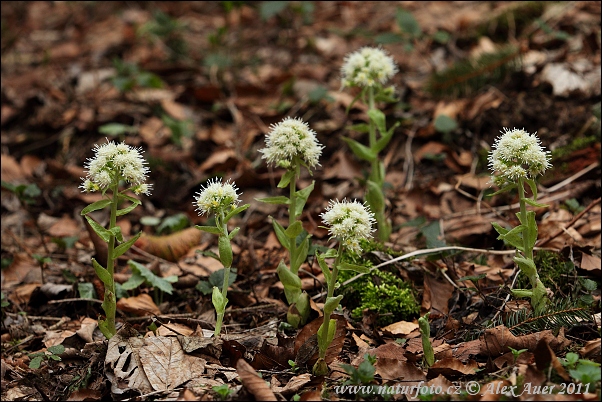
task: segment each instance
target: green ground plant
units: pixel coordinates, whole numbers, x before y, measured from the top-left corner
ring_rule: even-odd
[[[297,181],[301,173],[301,168],[305,167],[311,175],[312,169],[317,166],[323,147],[317,140],[315,131],[310,128],[308,124],[297,118],[295,119],[289,117],[271,127],[271,130],[266,137],[266,147],[260,150],[269,165],[273,165],[286,169],[279,183],[277,188],[289,188],[289,196],[280,196],[257,199],[259,201],[271,204],[288,204],[289,224],[286,229],[276,220],[272,218],[273,227],[280,244],[289,251],[290,269],[281,261],[277,269],[277,273],[284,287],[285,296],[290,306],[287,316],[287,322],[295,328],[306,323],[310,310],[309,296],[301,288],[301,281],[298,274],[301,265],[307,258],[311,237],[304,229],[300,220],[305,204],[315,185],[314,181],[308,186],[301,190],[297,190]]]
[[[343,295],[334,296],[334,292],[337,282],[338,271],[348,270],[360,273],[369,273],[368,267],[352,264],[344,261],[343,257],[345,253],[358,254],[362,252],[360,244],[361,240],[365,240],[372,236],[373,229],[374,215],[365,205],[356,201],[330,201],[326,210],[321,216],[329,231],[330,237],[338,239],[338,250],[330,249],[326,252],[321,254],[316,251],[316,258],[327,282],[327,296],[324,306],[324,315],[322,324],[317,331],[318,341],[319,357],[312,370],[315,375],[327,375],[328,367],[325,361],[327,348],[333,341],[336,329],[336,320],[330,319],[331,315],[339,305]],[[334,258],[331,271],[325,260]]]
[[[199,230],[218,235],[218,243],[219,259],[223,265],[223,279],[221,292],[217,285],[212,288],[212,302],[216,310],[217,317],[214,335],[216,339],[219,337],[227,303],[227,291],[230,284],[229,278],[233,260],[233,255],[231,243],[232,239],[238,232],[241,228],[237,227],[229,232],[227,224],[231,218],[247,209],[251,205],[247,204],[238,207],[239,197],[236,186],[228,181],[224,183],[220,180],[215,179],[208,182],[207,186],[202,188],[200,192],[196,194],[194,204],[201,215],[206,214],[215,216],[215,226],[196,226]]]
[[[116,259],[127,251],[140,236],[141,232],[125,242],[120,227],[116,225],[116,217],[125,215],[141,204],[140,200],[125,193],[131,190],[135,195],[144,194],[149,195],[152,188],[151,184],[146,183],[149,170],[143,157],[141,149],[130,147],[124,143],[116,144],[108,139],[106,144],[94,146],[95,157],[88,159],[85,167],[88,171],[86,177],[80,186],[84,192],[92,192],[101,191],[103,199],[87,206],[81,212],[92,228],[108,246],[106,268],[92,258],[92,263],[96,273],[105,286],[104,300],[102,304],[106,319],[99,319],[99,328],[108,340],[116,333],[115,319],[116,307],[116,288],[114,278]],[[109,227],[107,230],[87,214],[107,207],[110,209]],[[124,191],[118,191],[122,182],[129,185]],[[121,202],[130,202],[129,206],[119,209]],[[122,244],[116,245],[117,240]]]
[[[38,352],[30,354],[29,356],[31,359],[29,364],[29,368],[36,369],[40,368],[42,362],[51,360],[56,361],[60,361],[62,360],[59,355],[65,352],[65,347],[61,344],[49,347],[45,352]]]
[[[499,234],[498,239],[502,239],[508,244],[517,249],[517,256],[513,258],[520,270],[529,280],[532,289],[512,289],[513,295],[520,297],[529,297],[533,308],[535,312],[543,311],[548,303],[547,293],[545,286],[541,281],[534,260],[533,248],[537,240],[538,230],[535,218],[535,211],[527,211],[527,205],[535,207],[546,207],[537,202],[537,186],[534,179],[551,167],[549,152],[544,151],[537,136],[517,128],[510,130],[505,128],[501,136],[497,138],[489,155],[489,164],[494,174],[492,180],[501,189],[495,194],[513,190],[518,190],[520,211],[516,214],[521,224],[509,230],[496,223],[491,223]],[[531,198],[527,197],[525,185],[529,186],[532,194]]]

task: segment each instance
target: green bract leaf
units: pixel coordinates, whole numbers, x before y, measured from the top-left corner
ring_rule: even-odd
[[[384,149],[386,148],[386,147],[389,143],[394,133],[395,128],[399,126],[401,124],[397,121],[389,130],[383,133],[382,134],[381,138],[377,141],[374,147],[374,151],[378,153]]]
[[[309,237],[306,237],[303,241],[300,246],[297,250],[297,255],[295,256],[293,261],[291,261],[291,271],[296,272],[297,272],[302,263],[306,260],[309,247]]]
[[[113,279],[108,271],[103,267],[93,258],[92,261],[93,266],[97,275],[101,281],[106,285],[104,286],[110,287],[113,282]]]
[[[376,153],[368,147],[352,139],[345,137],[340,138],[347,143],[353,152],[358,158],[371,162],[376,159]]]
[[[499,190],[491,194],[490,196],[494,196],[502,193],[510,191],[517,188],[517,185],[513,183],[505,186]]]
[[[550,206],[547,204],[543,204],[539,203],[534,200],[530,198],[523,198],[524,202],[532,206],[540,208],[546,207]]]
[[[256,198],[255,200],[266,203],[271,204],[286,204],[286,205],[290,204],[290,201],[288,197],[284,196],[274,196],[276,197]]]
[[[214,286],[213,288],[212,295],[212,302],[215,308],[218,313],[224,313],[226,306],[228,302],[228,299],[222,295],[218,287]]]
[[[315,180],[310,185],[301,190],[295,192],[295,196],[297,200],[295,207],[295,216],[300,216],[306,203],[309,196],[313,190],[315,185]]]
[[[283,176],[282,177],[278,185],[276,186],[279,188],[286,188],[289,184],[290,182],[293,178],[295,174],[295,170],[287,170]]]
[[[324,314],[327,315],[332,314],[339,304],[343,297],[343,295],[339,295],[335,297],[328,297],[324,305]]]
[[[94,211],[102,209],[111,203],[111,199],[103,199],[89,205],[82,210],[81,213],[82,216]]]
[[[228,213],[224,218],[225,222],[227,222],[235,215],[249,208],[250,204],[247,204],[237,207]]]
[[[121,230],[122,229],[118,226],[112,227],[114,228],[109,229],[109,232],[120,242],[124,242],[123,236]]]
[[[297,299],[301,293],[301,280],[297,275],[293,273],[285,266],[283,261],[281,261],[277,269],[278,276],[284,287],[285,295],[289,304],[295,303]]]
[[[222,234],[222,229],[219,228],[214,226],[203,226],[195,225],[196,228],[202,231],[203,231],[214,234]]]
[[[361,133],[368,133],[369,131],[369,125],[365,123],[361,123],[359,124],[351,125],[347,127],[347,130],[351,130],[360,132]]]
[[[236,234],[240,231],[240,227],[235,227],[228,235],[228,239],[231,240],[233,239]]]
[[[385,201],[382,188],[378,184],[371,180],[367,180],[367,187],[366,200],[368,204],[369,204],[371,208],[373,213],[377,213],[384,210]]]
[[[386,133],[386,119],[385,114],[381,111],[377,109],[370,109],[367,113],[370,119],[376,126],[379,132],[382,134]]]
[[[325,261],[325,254],[320,254],[316,252],[316,256],[320,267],[321,268],[327,283],[330,283],[331,277],[331,273],[329,268]]]
[[[141,236],[142,232],[141,232],[136,235],[126,242],[121,244],[114,249],[113,259],[114,258],[116,258],[120,256],[126,252],[136,241]]]
[[[290,242],[291,240],[287,237],[285,233],[285,229],[283,227],[278,221],[270,216],[270,218],[272,218],[272,222],[274,230],[278,239],[283,247],[285,247],[288,251],[290,248]]]
[[[536,199],[537,200],[538,191],[537,190],[537,186],[534,180],[532,179],[525,179],[525,180],[529,186],[532,192],[533,197],[533,201],[534,203]]]
[[[365,274],[370,272],[370,269],[364,266],[357,265],[344,262],[343,262],[339,264],[338,269],[341,270],[350,270],[359,273]]]
[[[90,217],[86,215],[85,217],[88,222],[94,231],[107,243],[109,242],[111,236],[111,232],[104,228],[91,218]]]
[[[126,214],[130,212],[134,209],[139,205],[142,203],[138,200],[135,200],[137,201],[132,203],[132,204],[125,208],[117,210],[116,212],[116,216],[121,216]]]
[[[296,239],[296,237],[300,234],[303,229],[302,225],[300,221],[295,221],[294,223],[287,228],[284,232],[285,235],[290,239]]]
[[[226,236],[220,235],[218,241],[218,247],[219,251],[220,259],[225,268],[230,268],[233,260],[233,255],[231,246],[230,241]]]

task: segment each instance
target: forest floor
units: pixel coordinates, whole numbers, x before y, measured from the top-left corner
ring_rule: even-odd
[[[3,2],[1,52],[2,305],[1,400],[591,400],[600,399],[601,212],[600,199],[600,2]],[[347,53],[378,44],[392,56],[400,71],[392,78],[397,102],[379,104],[389,127],[398,122],[392,140],[380,155],[386,169],[386,212],[394,228],[387,242],[367,241],[358,263],[373,269],[362,277],[343,271],[337,293],[344,295],[336,320],[335,337],[327,352],[328,376],[312,376],[326,287],[315,253],[336,246],[319,218],[331,200],[364,199],[368,164],[355,156],[342,137],[366,143],[364,136],[348,126],[368,122],[367,105],[353,101],[356,91],[341,88],[341,66]],[[85,163],[95,146],[109,140],[143,148],[153,189],[134,210],[116,221],[125,238],[145,233],[118,261],[115,280],[122,285],[132,277],[131,260],[149,269],[151,281],[117,295],[118,347],[112,348],[98,328],[104,286],[93,269],[92,258],[101,259],[107,249],[79,213],[87,205],[102,199],[102,194],[80,192]],[[287,207],[257,202],[258,198],[286,195],[277,185],[283,170],[267,166],[260,153],[270,127],[290,115],[309,123],[324,149],[312,177],[303,169],[297,188],[315,184],[300,218],[312,244],[300,271],[302,286],[312,299],[309,322],[297,330],[287,325],[287,304],[276,266],[289,257],[272,228],[272,220],[288,225]],[[538,201],[547,206],[533,207],[539,231],[534,260],[552,303],[542,316],[534,316],[528,300],[512,297],[510,290],[530,286],[515,266],[513,249],[497,238],[492,221],[509,228],[517,225],[518,198],[511,192],[492,196],[486,155],[504,127],[536,131],[554,166],[538,181]],[[241,229],[233,240],[235,280],[230,287],[221,342],[213,342],[215,315],[210,293],[224,267],[209,254],[218,250],[217,237],[193,226],[213,224],[195,211],[194,195],[214,176],[234,181],[250,207],[230,222]],[[435,364],[426,365],[418,318],[428,313]],[[110,221],[107,209],[90,214],[104,226]]]

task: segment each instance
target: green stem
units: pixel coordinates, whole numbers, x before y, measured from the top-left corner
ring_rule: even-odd
[[[380,176],[379,161],[377,156],[371,163],[371,168],[370,179],[382,187],[382,179]],[[374,149],[375,145],[377,141],[376,134],[376,127],[372,119],[369,119],[369,145],[370,149]],[[368,105],[370,110],[375,108],[374,91],[374,87],[368,87]]]
[[[525,200],[524,182],[523,178],[519,178],[518,188],[519,196],[520,212],[521,222],[527,227],[527,208]],[[529,246],[528,237],[525,230],[523,233],[523,245],[525,256],[525,258],[533,260],[533,250]]]
[[[336,259],[335,260],[330,280],[328,284],[327,300],[333,296],[336,283],[336,279],[338,274],[338,268],[342,254],[342,246],[340,243],[339,246]],[[322,335],[327,338],[328,337],[330,322],[330,313],[324,312],[323,330]],[[324,360],[328,346],[327,344],[325,350],[319,350],[319,358]]]
[[[297,217],[295,213],[296,209],[296,183],[297,177],[295,173],[292,178],[289,185],[290,187],[290,193],[289,216],[289,227],[295,223]],[[296,260],[297,250],[296,239],[290,239],[289,258],[290,256],[291,272],[297,275],[299,267],[293,267],[292,264]],[[295,164],[294,169],[299,165]]]
[[[223,309],[217,310],[216,308],[217,315],[214,336],[216,338],[220,337],[221,328],[225,312],[225,306],[223,306]],[[224,299],[226,299],[229,282],[229,278],[231,266],[227,266],[229,267],[224,267],[224,275],[221,293]],[[220,218],[216,217],[216,226],[219,228],[221,224],[221,229],[223,233],[219,235],[228,237],[228,231],[223,210],[220,210]]]
[[[115,235],[110,234],[108,243],[107,262],[107,270],[109,274],[111,282],[107,289],[105,289],[105,297],[104,303],[109,303],[113,304],[112,308],[107,309],[106,314],[106,321],[109,333],[112,336],[116,334],[115,309],[116,311],[116,294],[114,278],[115,268],[115,260],[113,256],[115,247]],[[116,227],[116,223],[118,203],[118,193],[119,181],[115,179],[115,182],[111,188],[113,194],[113,198],[111,203],[110,214],[109,230]],[[113,297],[109,297],[108,291],[113,295]]]

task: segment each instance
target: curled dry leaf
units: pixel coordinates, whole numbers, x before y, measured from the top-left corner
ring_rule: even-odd
[[[255,399],[259,401],[277,401],[276,397],[267,384],[247,362],[243,359],[239,359],[236,365],[237,372],[243,385],[250,393],[254,395]]]
[[[161,236],[157,236],[147,235],[143,233],[139,239],[133,245],[148,253],[172,262],[176,262],[187,253],[191,248],[200,244],[202,232],[195,228],[188,228],[181,231],[169,235]]]
[[[306,365],[311,368],[318,358],[318,353],[317,332],[323,321],[323,317],[319,317],[306,325],[297,336],[294,345],[294,350],[296,354],[295,362],[299,365]],[[332,342],[327,349],[325,360],[327,364],[332,363],[342,350],[346,334],[346,330],[347,320],[341,315],[333,314],[330,319],[335,319],[337,323],[334,338]]]
[[[135,297],[123,298],[119,299],[117,303],[117,308],[130,313],[140,316],[153,315],[157,315],[161,314],[161,312],[150,296],[147,294],[141,294]]]
[[[507,327],[502,325],[497,327],[486,330],[482,340],[480,354],[487,356],[495,357],[501,355],[510,351],[509,346],[516,350],[525,349],[534,352],[540,339],[545,339],[552,350],[557,351],[562,350],[569,346],[571,342],[564,337],[564,328],[562,328],[557,336],[554,336],[551,330],[546,330],[535,333],[522,336],[514,336]]]

